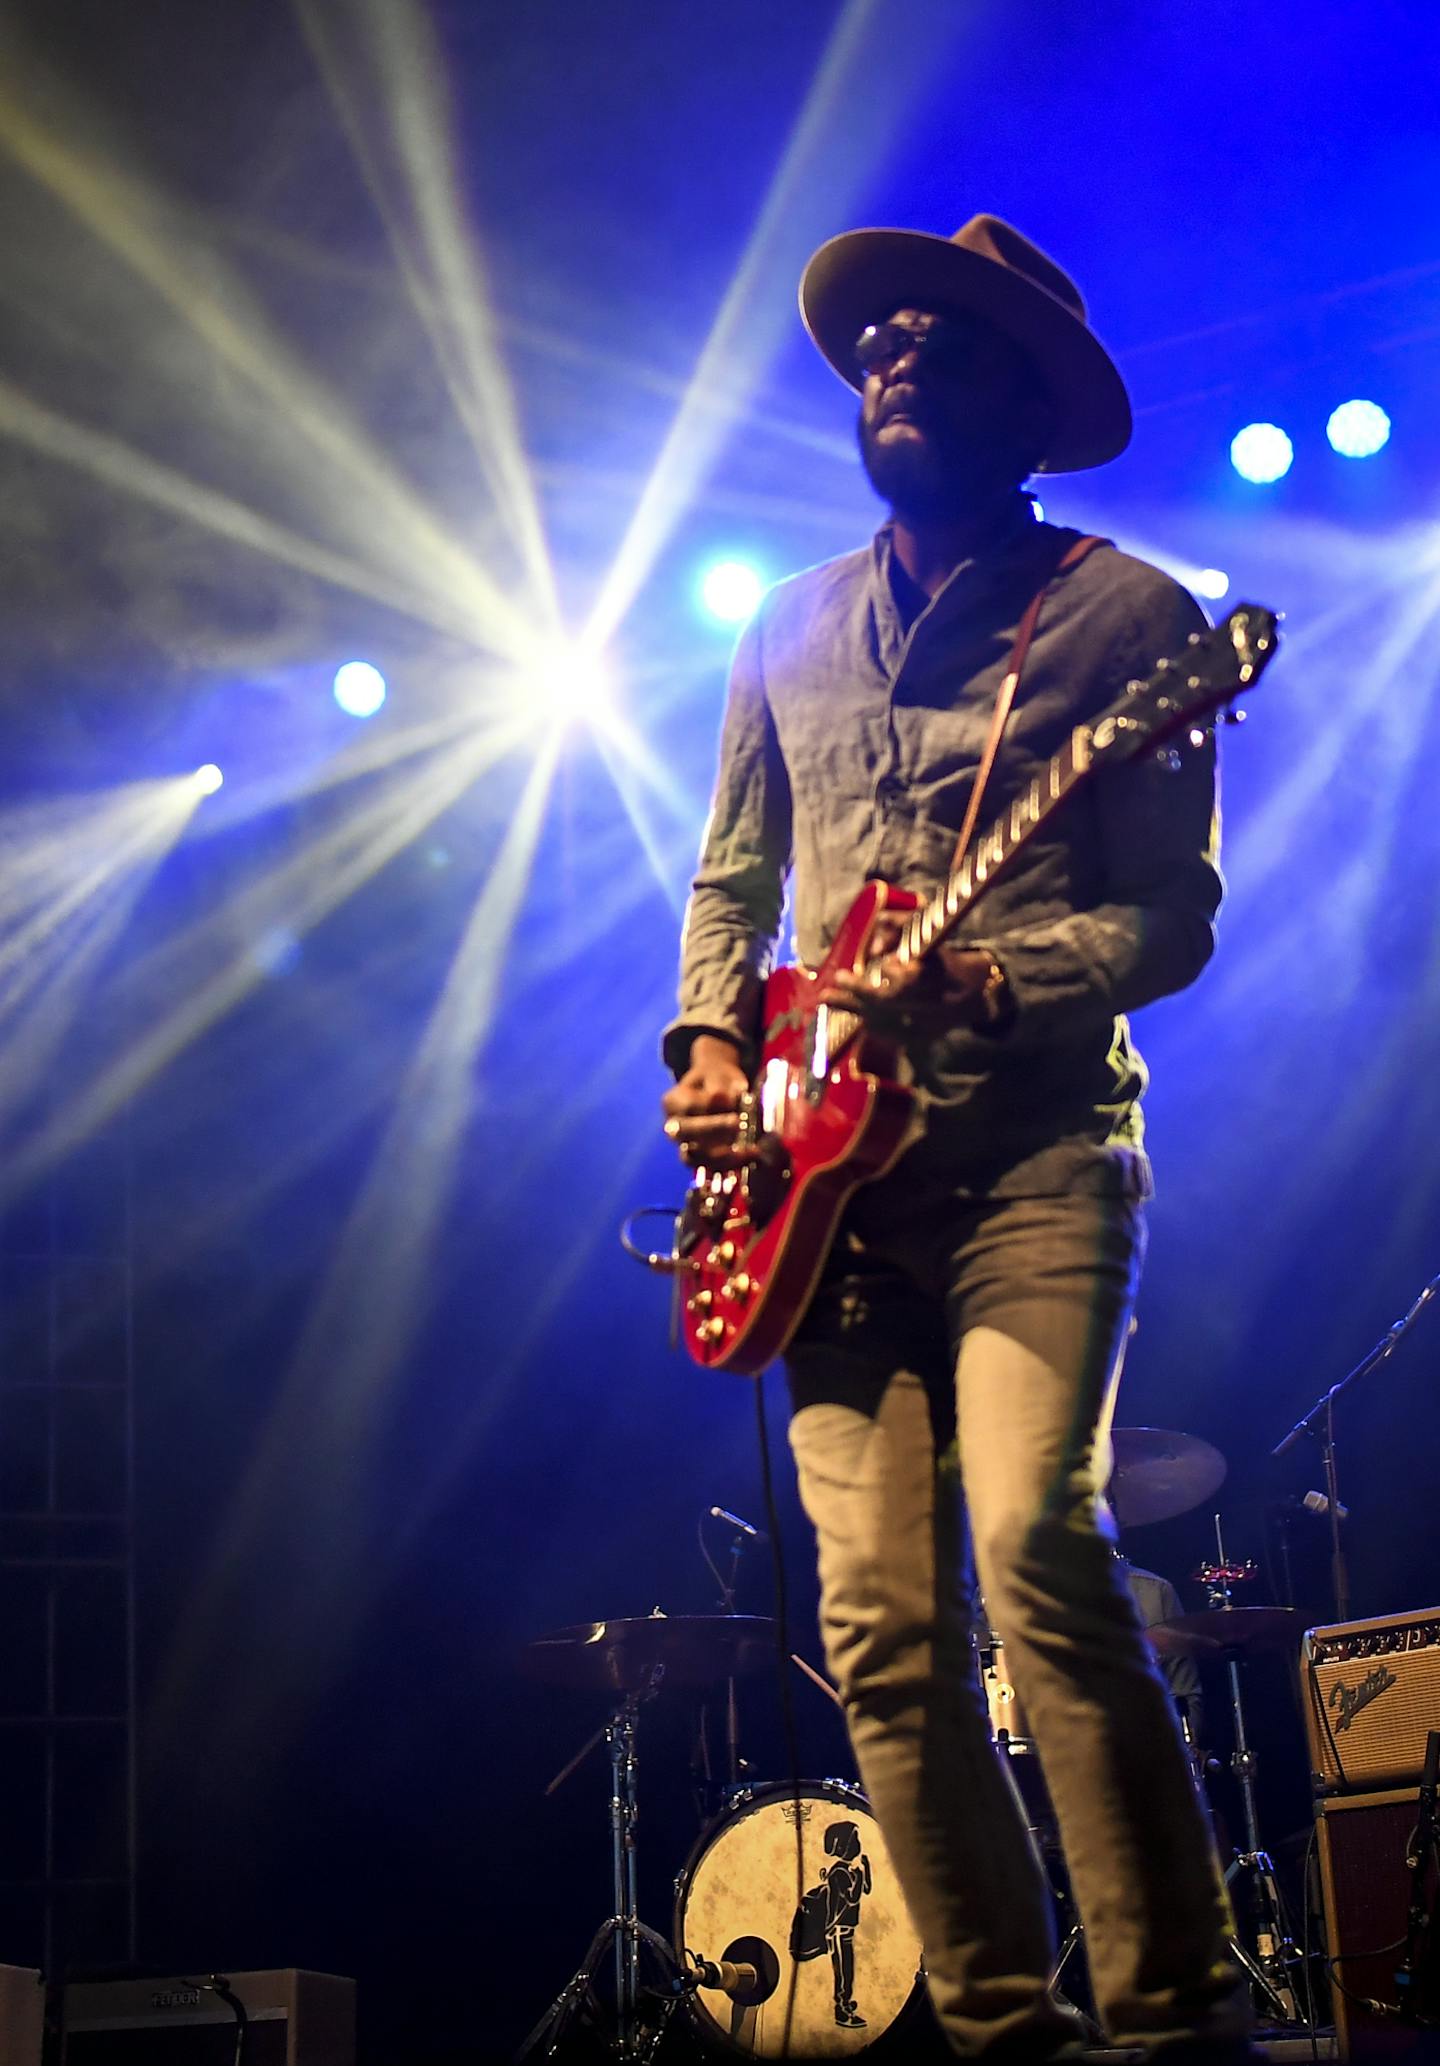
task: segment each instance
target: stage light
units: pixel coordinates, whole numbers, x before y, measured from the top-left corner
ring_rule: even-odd
[[[344,663],[336,671],[333,684],[333,694],[340,709],[350,716],[363,719],[374,715],[384,703],[388,686],[380,670],[368,662],[356,660]]]
[[[1291,467],[1294,454],[1292,442],[1284,430],[1274,424],[1259,422],[1247,425],[1231,440],[1230,455],[1232,464],[1241,477],[1255,484],[1271,484],[1285,475]]]
[[[565,721],[586,718],[602,722],[610,711],[610,677],[602,656],[586,646],[561,643],[553,648],[537,669],[534,683],[549,713]]]
[[[1195,593],[1208,600],[1220,600],[1229,592],[1230,584],[1229,576],[1221,570],[1214,568],[1205,568],[1198,571],[1193,579],[1192,585]]]
[[[752,565],[736,560],[727,560],[711,565],[703,576],[700,585],[700,600],[708,613],[723,624],[745,623],[753,614],[764,591],[763,577]]]
[[[219,766],[213,763],[206,763],[197,769],[192,778],[196,788],[201,795],[211,795],[218,791],[223,783],[223,774]]]
[[[1040,500],[1032,495],[1031,499],[1033,518],[1036,523],[1045,522],[1045,512],[1044,507]]]
[[[1391,422],[1386,412],[1376,403],[1362,399],[1355,399],[1338,406],[1328,418],[1327,436],[1332,447],[1337,453],[1348,458],[1365,458],[1378,453],[1390,439]]]

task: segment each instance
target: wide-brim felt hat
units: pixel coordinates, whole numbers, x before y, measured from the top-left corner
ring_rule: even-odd
[[[1133,426],[1129,396],[1117,367],[1089,324],[1086,306],[1076,283],[1037,246],[1000,218],[982,213],[949,238],[900,229],[861,229],[837,236],[820,247],[805,267],[800,286],[801,318],[819,350],[844,381],[859,391],[865,380],[854,355],[857,339],[868,325],[886,320],[898,309],[967,311],[983,316],[1025,352],[1044,383],[1057,411],[1056,432],[1036,472],[1059,473],[1099,467],[1119,455],[1129,443]]]

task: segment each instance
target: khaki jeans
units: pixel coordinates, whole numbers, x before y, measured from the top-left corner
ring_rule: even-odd
[[[858,1195],[788,1362],[800,1493],[818,1536],[823,1644],[844,1705],[859,1769],[925,1948],[930,1991],[943,2029],[959,2051],[1035,2059],[1079,2033],[1046,1987],[1055,1947],[1051,1898],[1014,1788],[992,1741],[976,1666],[961,1489],[983,1602],[1038,1746],[1081,1916],[1097,2006],[1112,2040],[1150,2045],[1191,2033],[1228,2037],[1246,2028],[1246,1999],[1226,1950],[1230,1912],[1171,1706],[1097,1520],[1097,1439],[1108,1428],[1112,1383],[1145,1243],[1141,1207],[1125,1199],[1076,1196],[968,1202],[918,1194],[891,1178]]]

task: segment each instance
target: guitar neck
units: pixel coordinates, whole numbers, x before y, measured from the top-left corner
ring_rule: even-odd
[[[1088,770],[1091,758],[1092,729],[1084,725],[1072,729],[1064,745],[1006,811],[973,842],[939,891],[908,918],[895,950],[901,961],[918,962],[943,941],[980,897],[1014,852],[1050,817]],[[853,1012],[833,1011],[830,1016],[825,1046],[832,1059],[861,1028],[861,1020]]]
[[[1075,727],[1057,753],[1002,815],[971,844],[944,884],[928,902],[917,908],[905,925],[896,950],[903,961],[918,961],[941,943],[974,904],[1017,849],[1050,817],[1088,770],[1090,763],[1091,727]]]

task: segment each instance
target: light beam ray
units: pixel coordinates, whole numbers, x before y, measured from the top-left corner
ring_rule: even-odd
[[[264,1534],[299,1458],[324,1457],[324,1472],[309,1478],[302,1540],[295,1548],[305,1576],[280,1611],[290,1625],[292,1665],[282,1687],[258,1684],[226,1717],[238,1737],[272,1721],[277,1704],[302,1702],[348,1639],[368,1603],[355,1590],[369,1516],[363,1482],[396,1365],[412,1337],[471,1112],[477,1061],[496,1007],[507,947],[530,877],[561,741],[553,737],[536,757],[407,1076],[371,1171],[314,1303],[281,1396],[174,1642],[157,1700],[162,1709],[182,1696],[192,1674],[203,1673],[216,1629],[227,1625],[220,1601],[232,1573],[244,1564]]]
[[[764,204],[628,528],[596,597],[583,637],[596,650],[608,644],[641,589],[682,511],[690,502],[789,324],[794,277],[803,258],[834,223],[837,211],[862,179],[873,152],[893,135],[900,65],[912,82],[920,70],[914,52],[933,49],[933,36],[910,39],[876,0],[846,0]],[[715,409],[714,396],[722,378],[733,399],[729,410]]]
[[[1288,778],[1273,789],[1245,827],[1241,864],[1246,896],[1257,895],[1271,876],[1289,864],[1293,827],[1316,803],[1369,728],[1393,737],[1395,684],[1404,678],[1417,652],[1425,650],[1440,612],[1440,581],[1434,577],[1407,596],[1378,644],[1363,653],[1363,663],[1350,679],[1348,695],[1340,711],[1327,714],[1327,722],[1310,726],[1308,748],[1293,761]],[[1303,656],[1306,644],[1297,641]]]
[[[129,785],[115,796],[87,798],[84,823],[75,824],[72,799],[66,799],[68,869],[62,871],[49,855],[31,884],[35,893],[23,918],[12,899],[11,923],[0,923],[0,1111],[10,1118],[25,1105],[45,1076],[89,994],[92,978],[126,925],[153,872],[180,837],[200,797],[189,778]],[[22,848],[8,835],[3,840],[9,866],[20,881],[27,879]]]
[[[559,629],[560,615],[555,579],[521,436],[515,402],[496,341],[492,300],[460,202],[453,108],[433,30],[412,0],[362,0],[358,11],[370,46],[372,76],[362,101],[340,58],[336,12],[311,0],[295,0],[300,20],[351,148],[381,216],[392,251],[487,483],[497,498],[534,595],[552,632]],[[426,263],[423,269],[412,254],[409,228],[387,190],[372,127],[377,103],[388,120],[406,182],[414,233]]]
[[[438,630],[473,640],[477,629],[471,612],[452,607],[448,597],[395,581],[392,575],[318,545],[224,493],[196,481],[105,432],[61,416],[0,377],[0,434],[85,474],[104,485],[167,510],[212,533],[335,586],[386,604]]]
[[[625,747],[607,738],[603,729],[596,733],[596,744],[654,877],[677,916],[684,910],[685,894],[678,883],[672,857],[666,854],[650,819],[645,792],[657,789],[671,801],[683,802],[673,781],[659,781],[653,771],[644,783],[636,781],[637,763]]]
[[[226,907],[138,962],[131,972],[127,1009],[138,1020],[146,1009],[149,1018],[122,1053],[72,1094],[64,1109],[21,1146],[0,1176],[0,1199],[18,1195],[43,1172],[102,1127],[197,1038],[238,1005],[265,977],[248,943],[278,924],[300,936],[352,895],[490,767],[529,735],[529,726],[519,723],[508,733],[486,732],[463,750],[449,749],[422,769],[388,785],[383,794],[291,860],[239,893]],[[225,951],[218,967],[212,966],[217,946],[238,937],[245,944]]]
[[[466,611],[475,640],[522,658],[535,643],[527,613],[455,540],[337,403],[333,393],[298,361],[236,277],[217,282],[214,257],[205,268],[184,263],[161,199],[145,182],[69,142],[23,97],[15,67],[0,76],[0,148],[68,209],[190,328],[210,350],[266,399],[283,442],[276,448],[290,478],[308,487],[311,475],[294,464],[297,439],[326,464],[324,516],[366,542],[382,531],[391,550],[408,559],[408,576],[419,589],[450,597]]]

